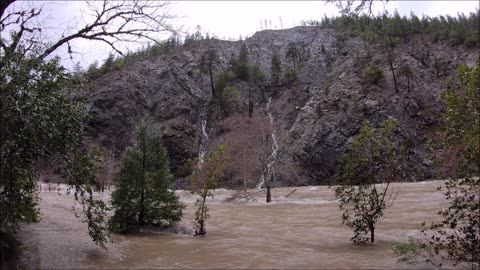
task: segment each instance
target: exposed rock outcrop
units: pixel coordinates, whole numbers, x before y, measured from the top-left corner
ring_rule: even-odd
[[[404,169],[406,180],[414,181],[434,176],[427,151],[427,141],[433,137],[442,108],[440,94],[446,86],[445,80],[448,75],[453,75],[458,64],[465,63],[472,65],[478,58],[478,48],[453,47],[427,41],[423,43],[416,39],[400,45],[395,50],[394,67],[397,73],[401,65],[408,64],[415,75],[407,88],[407,79],[397,74],[398,93],[395,89],[390,69],[386,60],[387,52],[381,45],[366,47],[360,38],[350,38],[345,41],[337,41],[335,30],[313,27],[297,27],[292,29],[261,31],[244,41],[249,51],[249,62],[258,65],[264,73],[270,74],[270,66],[273,53],[277,52],[281,57],[283,69],[294,68],[293,63],[286,55],[288,47],[294,45],[301,49],[302,55],[295,67],[298,77],[298,81],[278,87],[253,87],[255,103],[255,113],[263,113],[265,96],[272,97],[270,108],[279,144],[277,185],[326,184],[335,173],[338,155],[346,151],[358,132],[362,121],[366,119],[375,125],[388,117],[395,117],[400,123],[399,139],[414,142],[410,165]],[[230,59],[239,55],[241,43],[215,40],[198,41],[192,48],[182,47],[167,55],[133,64],[123,69],[106,74],[90,84],[93,90],[89,96],[90,112],[89,133],[103,144],[109,146],[114,144],[120,152],[132,143],[132,135],[137,123],[148,114],[156,120],[164,131],[165,142],[171,158],[172,170],[178,178],[184,175],[183,167],[187,160],[198,156],[201,128],[200,113],[212,98],[209,76],[201,71],[201,57],[209,50],[214,49],[219,59],[214,66],[214,74],[227,68]],[[221,114],[211,102],[207,129],[211,148],[222,141],[223,134],[218,125]],[[379,86],[365,83],[364,74],[366,64],[374,64],[384,71],[385,79]],[[242,114],[248,115],[247,97],[249,84],[238,81],[233,81],[241,93]],[[435,57],[443,60],[443,72],[439,77],[431,65]],[[254,186],[257,179],[250,179],[249,186]],[[289,169],[281,169],[282,164],[289,164]],[[297,173],[289,174],[293,170]]]

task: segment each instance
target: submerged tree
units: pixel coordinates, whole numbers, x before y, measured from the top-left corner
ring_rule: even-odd
[[[125,233],[138,230],[140,226],[148,225],[163,226],[173,225],[181,220],[183,205],[179,202],[179,198],[174,192],[170,190],[171,186],[172,176],[170,172],[168,155],[163,143],[161,132],[150,120],[144,120],[138,131],[137,138],[137,144],[132,148],[128,150],[125,157],[122,161],[119,174],[116,179],[117,188],[112,195],[112,205],[114,209],[114,214],[110,221],[110,229],[114,232]]]
[[[446,199],[449,203],[449,207],[437,213],[441,216],[441,220],[425,227],[423,231],[428,240],[423,247],[434,252],[429,259],[432,263],[438,255],[441,259],[448,258],[458,263],[467,263],[474,269],[480,268],[480,181],[479,177],[480,173],[480,67],[478,62],[475,67],[471,68],[461,65],[458,69],[458,81],[449,80],[450,87],[443,94],[443,99],[447,106],[442,118],[445,125],[438,131],[442,139],[442,150],[450,154],[444,157],[445,162],[455,161],[460,179],[448,179],[439,190],[443,191]]]
[[[195,224],[197,228],[195,231],[195,236],[200,235],[206,235],[206,221],[209,217],[206,201],[208,197],[213,197],[211,190],[215,189],[217,184],[217,179],[223,175],[223,170],[226,160],[224,156],[224,146],[220,145],[215,151],[208,153],[203,162],[197,164],[197,166],[194,171],[192,185],[192,191],[199,196],[195,204],[196,209],[195,214]]]
[[[338,175],[339,185],[335,187],[335,195],[339,202],[339,207],[343,212],[341,221],[355,232],[352,238],[353,243],[361,243],[369,240],[373,243],[375,239],[374,235],[376,223],[383,217],[385,209],[393,204],[393,196],[389,192],[391,183],[400,179],[400,165],[403,159],[405,151],[404,151],[401,143],[394,137],[394,133],[398,126],[397,120],[387,119],[381,123],[380,128],[376,129],[372,128],[367,121],[365,121],[357,138],[352,144],[349,153],[345,154],[340,157],[340,170]]]

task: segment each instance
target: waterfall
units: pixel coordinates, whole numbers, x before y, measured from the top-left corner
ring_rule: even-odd
[[[267,114],[269,118],[269,122],[271,130],[272,146],[272,152],[269,158],[269,161],[267,165],[268,174],[268,178],[270,175],[274,175],[274,171],[273,166],[276,160],[278,152],[279,146],[276,137],[276,133],[273,124],[274,121],[273,116],[269,109],[271,101],[271,97],[269,97],[267,102],[266,107]],[[260,190],[265,181],[263,172],[259,183],[257,184],[256,189]]]
[[[203,163],[206,152],[206,148],[209,137],[206,131],[207,121],[205,113],[206,111],[206,106],[204,106],[200,115],[201,123],[201,128],[202,132],[200,138],[199,155],[198,160],[199,164]]]

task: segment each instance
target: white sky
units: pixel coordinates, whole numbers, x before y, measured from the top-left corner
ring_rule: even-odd
[[[196,25],[200,25],[203,31],[220,38],[233,39],[238,39],[240,35],[243,37],[250,36],[261,29],[261,22],[267,21],[270,29],[279,29],[281,16],[284,28],[289,28],[300,24],[301,20],[315,19],[320,20],[325,14],[329,17],[338,14],[337,8],[332,4],[327,4],[323,1],[178,1],[173,3],[172,12],[182,17],[177,20],[177,25],[181,25],[191,33],[195,32]],[[79,27],[82,25],[80,13],[83,3],[79,1],[39,1],[29,2],[23,1],[15,5],[36,5],[45,4],[44,12],[49,15],[42,23],[49,31],[43,31],[44,38],[49,39],[61,35],[60,29],[64,29],[68,26]],[[420,16],[424,14],[428,16],[444,15],[449,14],[455,16],[459,12],[467,14],[476,10],[479,6],[478,1],[391,1],[385,6],[390,13],[397,9],[401,15],[408,15],[411,11]],[[97,42],[81,40],[74,42],[75,49],[81,53],[75,56],[72,62],[64,51],[59,53],[64,65],[71,68],[74,62],[80,61],[81,65],[85,67],[95,60],[102,62],[106,57],[110,49],[104,45]],[[383,10],[383,5],[376,4],[376,12]]]

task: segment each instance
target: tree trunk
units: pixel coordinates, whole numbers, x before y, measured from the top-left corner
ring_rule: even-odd
[[[266,190],[267,193],[266,200],[267,203],[271,202],[271,190],[270,183],[267,183],[266,188],[267,192]]]
[[[142,226],[146,223],[144,222],[145,216],[145,208],[144,204],[145,198],[145,192],[146,191],[142,190],[140,201],[140,207],[141,207],[138,218],[138,222],[140,226]]]
[[[265,184],[266,184],[266,201],[267,203],[271,202],[271,189],[269,176],[267,176]]]
[[[212,95],[215,97],[215,91],[213,77],[212,63],[210,61],[209,66],[209,73],[211,84]]]
[[[141,144],[143,145],[142,150],[143,154],[142,161],[142,170],[141,189],[140,208],[140,210],[138,218],[138,222],[140,226],[144,225],[145,213],[145,188],[146,160],[146,141],[145,141]],[[146,139],[145,137],[144,140]]]
[[[198,222],[200,226],[198,233],[196,230],[196,235],[204,235],[206,234],[205,225],[205,215],[206,217],[205,208],[206,199],[208,192],[209,191],[205,191],[204,195],[202,196],[202,200],[201,213],[201,217],[199,221]]]
[[[393,62],[391,58],[389,62],[389,63],[393,78],[394,82],[395,89],[395,93],[398,93],[398,90],[396,78],[393,66]]]
[[[393,66],[394,55],[393,54],[393,49],[394,47],[392,39],[390,33],[388,36],[390,44],[390,48],[389,63],[390,67],[393,77],[395,89],[395,92],[398,93],[398,90],[396,78]]]
[[[370,242],[373,243],[374,243],[374,231],[375,229],[373,225],[370,225],[370,236],[371,234],[370,238]]]
[[[253,116],[253,110],[254,108],[253,103],[250,99],[249,101],[249,117],[252,118]]]
[[[244,174],[244,180],[243,178],[244,182],[243,180],[244,184],[244,192],[246,192],[247,188],[247,182],[246,184],[247,180],[246,182],[246,177]]]

